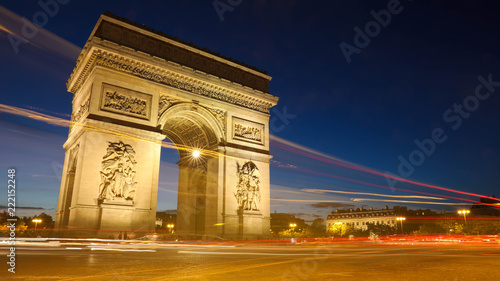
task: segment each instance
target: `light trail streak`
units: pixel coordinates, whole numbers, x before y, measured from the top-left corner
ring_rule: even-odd
[[[388,187],[381,185],[370,183],[352,179],[334,175],[322,173],[314,171],[296,168],[285,167],[283,168],[300,171],[304,173],[307,173],[325,177],[328,177],[356,183],[364,185],[370,186],[387,189],[392,189]],[[397,188],[393,188],[396,190],[411,193],[415,193],[433,196],[439,197],[439,196],[447,198],[470,202],[488,206],[499,207],[498,205],[490,204],[477,201],[473,200],[444,195],[441,195],[425,192],[409,190]]]
[[[351,169],[360,171],[375,175],[380,176],[415,185],[436,189],[465,195],[477,197],[481,197],[490,199],[500,201],[500,199],[479,194],[461,191],[443,187],[427,184],[405,179],[400,177],[390,175],[366,168],[360,166],[342,162],[338,160],[328,159],[333,157],[329,157],[327,158],[321,155],[316,155],[307,151],[302,151],[294,147],[287,145],[288,142],[281,143],[281,139],[275,137],[271,139],[271,144],[277,147],[311,158],[320,161]]]
[[[36,28],[36,33],[28,39],[22,34],[22,30],[25,23],[22,17],[11,11],[1,6],[0,7],[0,30],[6,33],[16,36],[16,38],[46,53],[56,57],[62,58],[64,61],[73,62],[77,59],[78,55],[81,51],[81,48],[61,37],[37,25],[33,24]]]
[[[343,203],[348,203],[352,204],[352,201],[345,201],[333,200],[315,199],[292,199],[274,198],[269,199],[272,201],[276,201],[295,202],[324,202]]]
[[[371,193],[359,192],[339,191],[333,190],[311,189],[301,189],[301,191],[316,193],[322,194],[325,193],[334,193],[345,194],[366,195],[383,197],[402,198],[422,199],[441,200],[446,200],[446,199],[439,197],[426,196],[410,195],[391,195],[383,194]]]
[[[399,200],[385,199],[381,199],[361,198],[352,198],[353,201],[358,202],[372,201],[381,202],[401,203],[418,204],[426,204],[445,205],[450,205],[454,206],[462,204],[463,203],[451,203],[441,202],[421,201]]]
[[[154,143],[158,141],[148,140],[137,134],[127,133],[100,126],[83,123],[73,122],[69,120],[48,115],[31,110],[0,104],[0,112],[7,113],[32,119],[52,125],[76,129],[81,126],[83,129],[107,133],[142,141]],[[361,167],[353,166],[355,165],[340,162],[336,160],[328,159],[322,156],[315,156],[308,152],[303,152],[295,148],[277,143],[276,140],[290,144],[290,142],[282,140],[274,136],[273,145],[293,152],[302,155],[316,159],[325,162],[377,175],[385,176],[384,174]],[[280,167],[317,175],[327,177],[333,178],[379,188],[390,189],[389,187],[334,175],[317,172],[298,168],[292,165],[280,165]],[[489,204],[473,200],[448,196],[440,195],[424,192],[395,188],[397,190],[411,193],[415,193],[464,201],[496,207],[500,207],[497,205]],[[500,201],[499,199],[472,193],[457,191],[451,189],[438,187],[421,183],[414,182],[409,180],[401,179],[409,183],[414,183],[423,186],[427,186],[442,190],[454,192],[461,194],[494,199]],[[184,151],[191,152],[193,147],[180,144],[176,144],[165,142],[161,142],[162,147],[171,149],[175,148],[179,151]],[[198,148],[202,155],[209,157],[218,157],[220,156],[239,160],[239,158],[225,155],[215,151]],[[315,151],[307,148],[307,151],[313,152]],[[337,158],[330,157],[334,159],[339,159]]]
[[[156,141],[146,139],[139,134],[127,133],[107,127],[90,124],[87,122],[75,122],[61,118],[52,116],[31,110],[2,104],[0,104],[0,112],[6,113],[28,118],[56,126],[72,128],[70,130],[82,129],[111,134],[151,143],[159,143]],[[176,149],[179,151],[183,151],[192,152],[193,147],[181,144],[175,144],[167,142],[161,142],[162,147],[172,149]],[[240,158],[225,155],[215,151],[200,148],[196,148],[203,155],[209,157],[217,157],[221,156],[234,159],[238,159]]]
[[[407,216],[406,219],[409,220],[452,220],[463,221],[463,217],[459,216],[455,217],[451,217],[433,216]],[[500,217],[467,217],[467,221],[471,220],[486,221],[495,221],[500,220]]]
[[[104,248],[98,247],[100,248],[91,248],[92,251],[112,251],[129,252],[156,252],[156,250],[152,250],[144,249],[146,250],[136,249],[129,249],[111,248]]]

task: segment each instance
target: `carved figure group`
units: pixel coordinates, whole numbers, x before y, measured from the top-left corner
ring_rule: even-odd
[[[110,108],[122,111],[136,114],[146,116],[146,109],[147,101],[137,98],[131,97],[114,92],[107,92],[105,96],[104,108]]]
[[[125,199],[132,200],[134,199],[136,182],[135,181],[135,176],[136,172],[135,165],[136,164],[135,157],[135,152],[131,146],[120,141],[121,142],[113,143],[111,141],[108,147],[106,155],[103,157],[101,175],[101,183],[99,188],[100,192],[98,198],[101,200],[105,199],[112,200],[117,197],[121,197]]]
[[[251,161],[249,161],[240,167],[238,163],[237,169],[238,181],[236,191],[234,194],[237,200],[239,208],[243,210],[259,210],[260,200],[261,200],[260,189],[260,173],[256,165]]]
[[[248,126],[245,126],[241,124],[236,123],[234,128],[234,132],[235,136],[237,136],[252,140],[261,141],[261,131],[260,129]]]

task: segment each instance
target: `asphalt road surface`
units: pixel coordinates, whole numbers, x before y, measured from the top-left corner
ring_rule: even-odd
[[[8,271],[9,265],[3,262],[0,279],[5,280],[229,280],[233,281],[248,280],[435,280],[445,281],[466,280],[500,280],[500,244],[482,244],[476,245],[432,243],[371,243],[312,245],[249,245],[237,244],[215,245],[182,245],[147,243],[69,243],[44,243],[20,243],[16,245],[15,274]],[[0,244],[0,257],[6,262],[9,249],[5,244]]]

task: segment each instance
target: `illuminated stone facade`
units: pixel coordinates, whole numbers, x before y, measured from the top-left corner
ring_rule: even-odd
[[[56,219],[56,228],[70,230],[62,232],[68,236],[87,236],[112,237],[124,230],[131,237],[154,231],[162,140],[167,138],[175,144],[179,153],[179,182],[176,233],[184,233],[235,238],[255,238],[268,236],[270,227],[269,122],[269,110],[279,99],[268,93],[268,84],[271,78],[266,73],[235,61],[112,15],[107,14],[101,16],[79,57],[67,84],[68,91],[73,93],[72,125],[65,145],[66,154]],[[191,154],[196,148],[202,155],[196,159]]]
[[[326,226],[327,230],[336,224],[350,225],[355,228],[366,230],[369,224],[378,225],[383,225],[396,226],[397,222],[395,217],[400,216],[406,211],[406,207],[399,207],[397,206],[393,209],[389,209],[387,206],[385,209],[377,210],[373,210],[373,208],[368,209],[363,209],[337,210],[328,215],[326,221]]]

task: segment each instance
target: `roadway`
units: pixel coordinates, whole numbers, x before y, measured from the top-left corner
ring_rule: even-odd
[[[467,280],[500,280],[500,244],[420,243],[352,243],[289,245],[209,244],[196,245],[134,242],[61,242],[21,242],[16,245],[16,273],[10,273],[4,261],[0,275],[0,279],[9,280],[232,280],[373,280],[437,280],[444,281]],[[2,260],[6,261],[9,250],[6,244],[0,243],[0,255]]]

